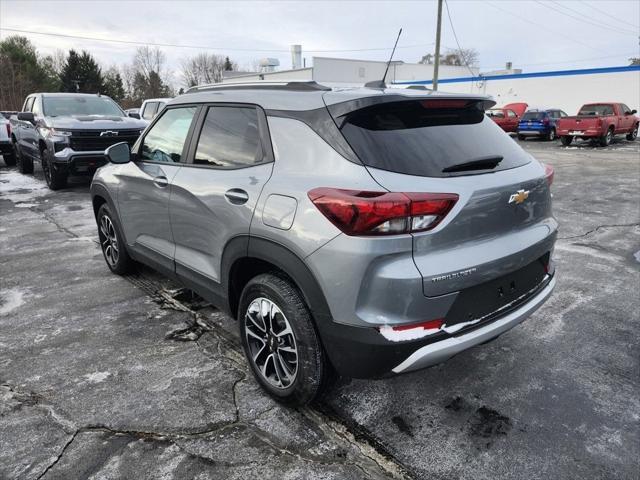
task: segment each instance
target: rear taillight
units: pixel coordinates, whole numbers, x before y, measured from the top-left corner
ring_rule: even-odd
[[[426,231],[437,226],[458,201],[458,195],[447,193],[408,193],[360,191],[321,187],[308,192],[309,198],[324,215],[329,220],[344,233],[355,236],[370,235],[388,235]]]
[[[549,186],[551,186],[553,182],[554,178],[554,169],[551,165],[545,164],[544,163],[545,172],[545,176],[547,180]]]

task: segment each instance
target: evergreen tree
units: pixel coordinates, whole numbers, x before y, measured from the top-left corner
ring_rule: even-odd
[[[83,51],[80,55],[74,50],[70,50],[67,59],[60,75],[61,86],[61,90],[66,92],[98,93],[103,90],[103,80],[101,70],[97,63],[89,52]]]
[[[121,75],[115,67],[113,67],[106,71],[104,75],[103,82],[103,88],[102,93],[112,98],[115,102],[120,102],[124,99],[125,95],[125,91]]]

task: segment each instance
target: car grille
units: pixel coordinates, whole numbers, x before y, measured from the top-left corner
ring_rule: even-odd
[[[87,131],[83,132],[77,131],[72,132],[70,139],[70,146],[75,151],[102,151],[114,144],[122,142],[127,142],[131,147],[135,142],[141,133],[137,130],[117,130],[118,135],[108,135],[100,136],[101,131]]]

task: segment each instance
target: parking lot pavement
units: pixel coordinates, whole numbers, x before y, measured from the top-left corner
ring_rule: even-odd
[[[149,270],[125,279],[109,274],[98,247],[86,183],[55,194],[44,189],[39,170],[34,179],[0,167],[0,416],[0,478],[208,478],[261,476],[267,478],[372,478],[412,476],[416,478],[505,479],[636,479],[640,454],[640,369],[638,364],[640,263],[640,143],[620,141],[605,149],[528,140],[521,143],[531,154],[555,167],[554,206],[561,228],[555,253],[559,283],[552,299],[526,322],[491,343],[473,349],[431,369],[380,381],[340,380],[316,407],[293,410],[278,406],[260,392],[241,358],[233,322]]]

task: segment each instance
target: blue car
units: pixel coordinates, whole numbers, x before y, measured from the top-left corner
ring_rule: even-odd
[[[549,109],[543,110],[531,109],[524,113],[519,122],[517,129],[517,138],[522,141],[527,137],[536,137],[548,140],[556,140],[556,122],[563,117],[568,117],[564,111],[557,109]]]

